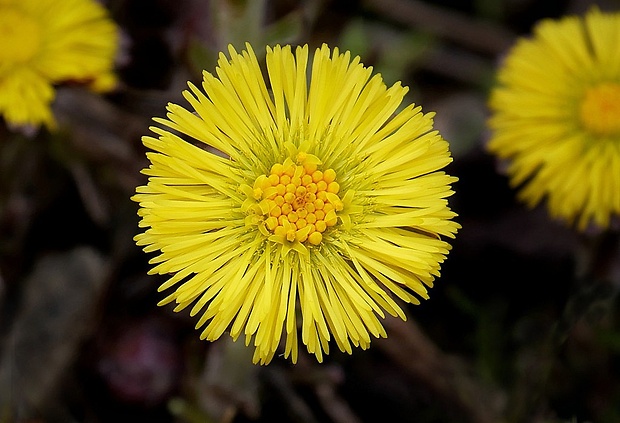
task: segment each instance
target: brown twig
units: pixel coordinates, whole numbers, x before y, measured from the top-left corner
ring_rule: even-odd
[[[419,66],[430,72],[458,81],[473,85],[483,86],[492,80],[492,76],[495,69],[492,60],[472,53],[463,49],[458,49],[448,46],[437,46],[423,56],[423,60],[420,60]]]
[[[270,388],[278,395],[280,396],[285,403],[287,408],[287,413],[291,420],[302,423],[317,423],[318,421],[314,415],[311,408],[295,390],[291,381],[284,369],[275,366],[271,366],[264,373],[265,380]]]
[[[487,22],[476,20],[461,14],[417,0],[365,0],[364,3],[367,8],[392,20],[424,31],[468,48],[487,54],[496,55],[503,52],[512,45],[515,36],[505,28]]]
[[[497,423],[502,421],[501,414],[504,402],[503,395],[497,392],[493,392],[471,376],[465,367],[445,354],[428,338],[414,321],[410,320],[406,322],[396,318],[388,318],[383,322],[390,336],[377,342],[378,347],[392,360],[410,376],[426,386],[432,393],[446,403],[454,404],[459,411],[467,415],[467,420],[473,423]]]

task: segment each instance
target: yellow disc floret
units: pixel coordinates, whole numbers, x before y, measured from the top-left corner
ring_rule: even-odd
[[[301,152],[297,156],[297,165],[289,157],[282,163],[277,163],[272,166],[269,175],[259,175],[250,191],[252,196],[258,203],[250,209],[249,223],[262,225],[262,231],[268,235],[274,235],[283,241],[306,243],[313,245],[319,245],[327,228],[335,226],[338,218],[337,213],[343,209],[344,205],[338,194],[340,187],[336,180],[336,172],[332,169],[318,170],[318,159],[314,156]],[[263,220],[255,218],[262,214]]]
[[[581,104],[581,120],[584,127],[597,135],[612,135],[620,132],[620,85],[613,83],[605,83],[593,87],[587,90]]]

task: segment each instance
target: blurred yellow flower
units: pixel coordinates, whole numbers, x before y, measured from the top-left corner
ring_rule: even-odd
[[[513,186],[521,186],[519,198],[532,207],[545,198],[551,215],[576,225],[581,231],[592,224],[604,228],[609,226],[611,217],[620,212],[620,13],[603,13],[594,8],[583,17],[565,17],[559,20],[544,20],[536,26],[533,38],[520,39],[508,56],[499,73],[499,85],[491,93],[490,104],[493,113],[489,123],[493,132],[488,150],[509,161],[509,175]]]
[[[161,252],[150,261],[155,265],[150,274],[173,274],[159,289],[177,288],[159,304],[175,303],[178,311],[192,304],[191,315],[202,314],[195,328],[203,327],[201,339],[217,340],[226,330],[235,341],[242,334],[255,345],[254,362],[269,363],[285,333],[284,356],[297,360],[299,319],[303,345],[321,361],[332,337],[340,350],[352,353],[352,345],[367,348],[372,337],[387,336],[379,319],[385,312],[406,319],[393,295],[407,302],[419,303],[418,297],[428,298],[426,288],[431,286],[450,247],[440,236],[454,237],[458,227],[445,199],[452,194],[450,184],[457,179],[439,170],[451,162],[448,144],[432,127],[432,113],[424,114],[413,104],[396,113],[407,90],[398,83],[387,89],[381,78],[348,54],[325,46],[316,50],[307,82],[308,46],[267,48],[267,82],[250,45],[241,54],[229,47],[230,59],[221,53],[215,76],[205,71],[202,90],[190,83],[184,96],[194,111],[169,103],[167,118],[155,120],[173,131],[152,127],[158,138],[144,137],[143,142],[149,149],[148,185],[139,187],[133,199],[140,203],[140,227],[148,229],[134,238],[146,252]]]
[[[119,35],[116,27],[103,7],[95,0],[0,0],[0,113],[9,125],[25,125],[54,127],[55,122],[50,109],[54,96],[53,85],[65,81],[74,81],[87,84],[96,91],[107,91],[117,83],[112,69],[117,49]]]

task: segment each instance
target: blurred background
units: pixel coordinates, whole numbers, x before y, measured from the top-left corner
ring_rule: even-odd
[[[485,152],[487,101],[497,67],[517,36],[528,34],[537,20],[584,12],[595,3],[603,10],[620,11],[620,1],[556,0],[306,0],[111,0],[103,2],[122,31],[123,47],[116,66],[121,82],[116,91],[101,97],[77,86],[59,86],[53,111],[59,122],[59,131],[15,132],[0,122],[0,422],[304,422],[456,422],[488,423],[503,422],[620,422],[620,310],[615,294],[620,284],[620,252],[617,232],[579,234],[549,219],[544,208],[529,210],[516,202],[499,163]],[[173,313],[171,307],[157,308],[159,277],[146,275],[149,258],[131,240],[138,231],[137,205],[128,198],[147,180],[138,171],[148,165],[140,137],[148,134],[152,116],[164,116],[167,101],[185,105],[181,93],[188,81],[201,81],[201,70],[214,71],[218,53],[231,43],[241,50],[248,40],[258,55],[264,55],[264,44],[309,44],[312,49],[325,42],[358,55],[391,85],[398,80],[411,88],[407,100],[437,113],[434,125],[450,143],[454,159],[447,172],[460,177],[450,202],[462,227],[428,301],[418,306],[405,306],[409,321],[386,319],[387,339],[373,340],[370,350],[344,354],[334,348],[323,364],[302,353],[296,366],[277,356],[268,367],[251,365],[252,350],[225,337],[214,343],[200,341],[187,312]]]

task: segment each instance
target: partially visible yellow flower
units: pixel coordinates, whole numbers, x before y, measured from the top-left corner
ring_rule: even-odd
[[[284,355],[297,361],[299,323],[303,345],[321,361],[332,338],[340,350],[352,353],[352,346],[367,348],[372,338],[387,336],[379,319],[386,313],[406,319],[395,298],[417,304],[426,294],[451,246],[441,236],[453,237],[458,228],[446,200],[456,179],[439,170],[451,162],[448,144],[432,127],[432,113],[424,114],[412,104],[397,112],[407,90],[398,83],[389,88],[356,58],[323,45],[312,58],[310,78],[307,82],[308,46],[267,48],[267,82],[250,45],[241,54],[229,47],[230,59],[221,54],[215,76],[205,71],[202,90],[190,83],[184,95],[194,111],[169,103],[167,119],[155,119],[174,132],[154,127],[150,129],[159,137],[143,137],[151,164],[144,172],[149,178],[148,185],[139,187],[133,199],[140,203],[141,228],[148,228],[134,239],[147,252],[160,252],[150,263],[156,264],[150,274],[172,275],[159,290],[174,289],[160,304],[176,303],[176,311],[192,305],[190,315],[202,314],[195,328],[202,328],[201,339],[215,340],[227,331],[235,341],[241,334],[255,346],[254,362],[269,363],[285,335]]]
[[[499,86],[492,92],[490,103],[493,114],[489,123],[493,131],[488,150],[509,161],[509,175],[513,186],[521,186],[518,196],[532,207],[545,198],[551,215],[577,225],[578,229],[583,230],[591,224],[604,228],[610,224],[610,219],[620,213],[620,13],[603,13],[593,8],[583,17],[565,17],[559,20],[545,20],[537,25],[532,38],[520,39],[508,56],[499,74]]]
[[[53,127],[55,122],[49,107],[54,98],[53,85],[65,81],[74,81],[87,84],[95,91],[107,91],[115,85],[116,79],[112,71],[118,44],[119,35],[115,24],[111,21],[105,8],[94,0],[0,0],[0,113],[9,124],[38,126],[42,124]]]

